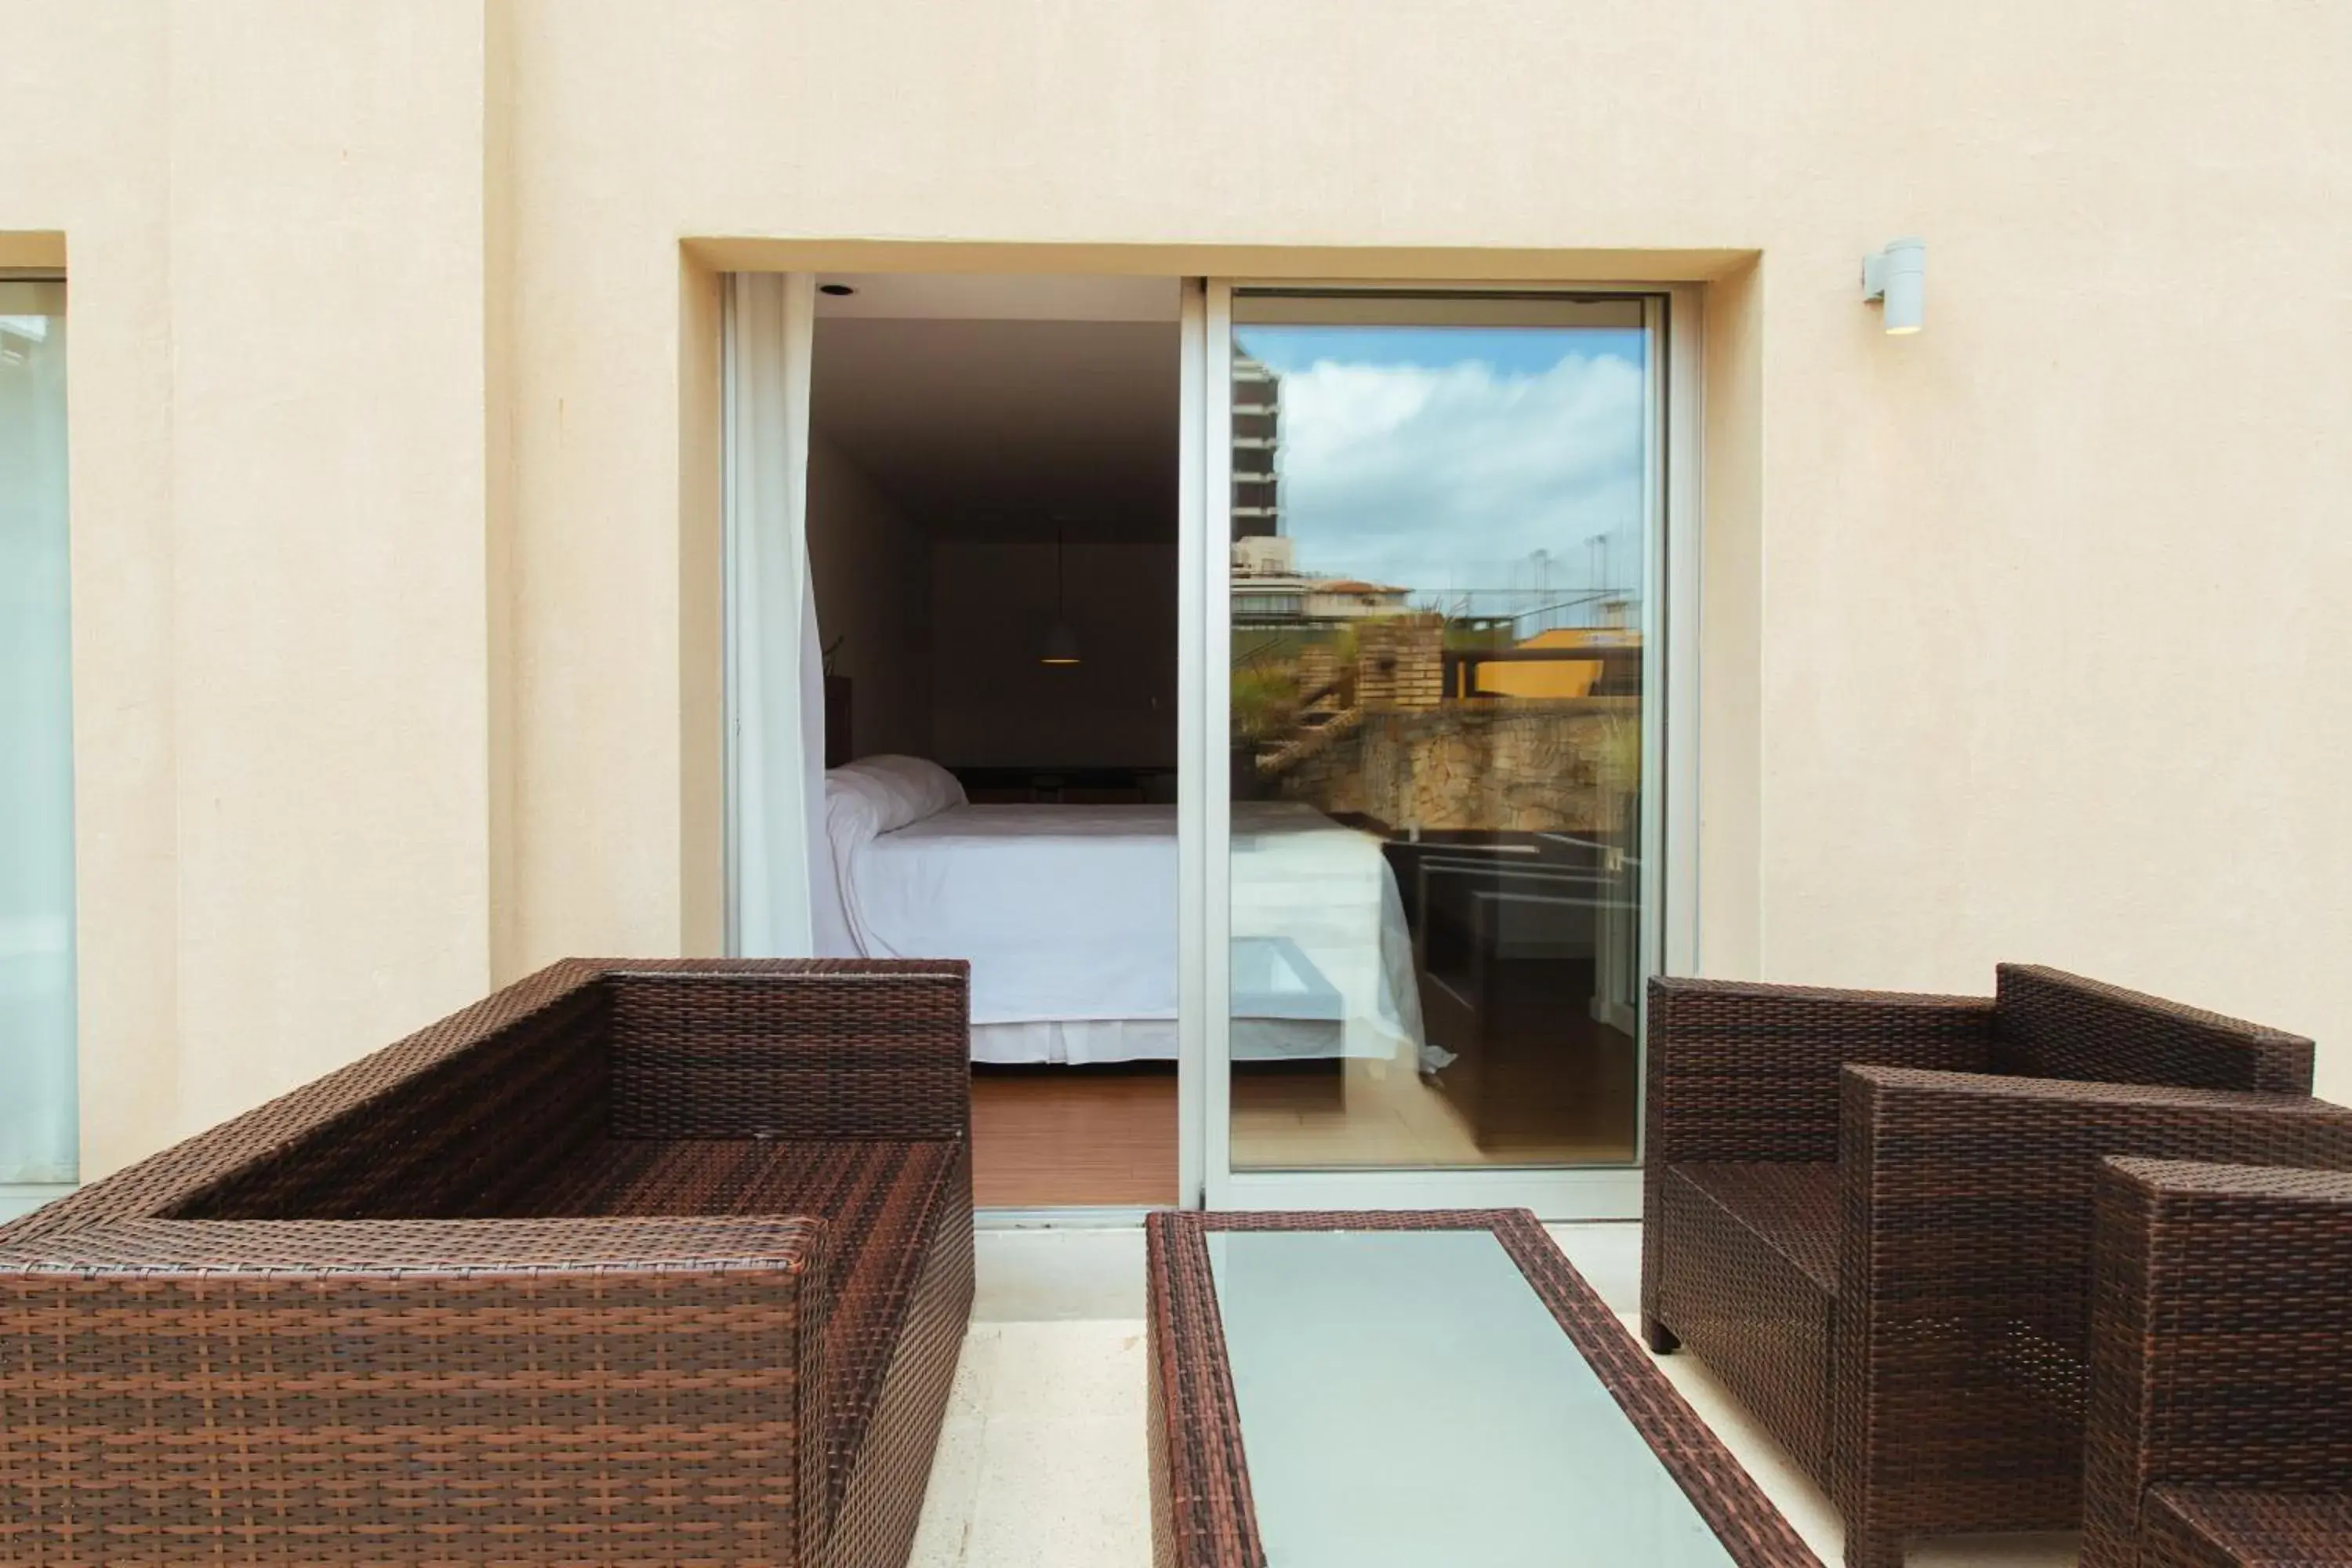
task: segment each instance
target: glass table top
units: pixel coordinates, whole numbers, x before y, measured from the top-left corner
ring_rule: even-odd
[[[1718,1568],[1733,1561],[1599,1380],[1491,1231],[1210,1232],[1207,1240],[1261,1538],[1271,1568],[1420,1568],[1450,1562],[1507,1568],[1579,1562]]]

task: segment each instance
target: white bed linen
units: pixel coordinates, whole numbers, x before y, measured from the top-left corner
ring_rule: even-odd
[[[954,806],[887,832],[835,844],[849,922],[863,952],[871,957],[961,956],[972,961],[975,1058],[983,1060],[1117,1060],[1174,1056],[1174,1030],[1076,1028],[1076,1025],[1173,1021],[1177,1009],[1177,851],[1172,806]],[[1330,1023],[1318,1026],[1278,1016],[1236,1027],[1235,1055],[1391,1057],[1422,1042],[1418,1002],[1402,906],[1378,838],[1344,827],[1303,804],[1243,803],[1234,808],[1234,938],[1286,939],[1338,998]],[[1065,1026],[999,1032],[994,1026]]]
[[[1110,1020],[1041,1020],[974,1025],[971,1031],[971,1060],[990,1065],[1079,1064],[1173,1060],[1179,1057],[1179,1025],[1172,1019],[1114,1019]]]
[[[991,1065],[1073,1064],[1081,1065],[1143,1061],[1175,1061],[1180,1055],[1179,1024],[1173,1019],[1112,1019],[1108,1020],[1045,1020],[975,1025],[971,1031],[971,1060]],[[1338,1028],[1318,1023],[1279,1018],[1234,1019],[1232,1047],[1235,1059],[1248,1061],[1300,1060],[1332,1057],[1345,1035]]]

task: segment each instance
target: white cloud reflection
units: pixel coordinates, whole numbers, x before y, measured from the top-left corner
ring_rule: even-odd
[[[1320,576],[1364,578],[1414,589],[1417,595],[1536,586],[1535,552],[1549,552],[1551,588],[1639,588],[1643,489],[1644,395],[1643,368],[1618,355],[1569,353],[1544,370],[1501,371],[1478,359],[1444,365],[1318,362],[1283,374],[1280,465],[1285,531],[1296,540],[1299,569]],[[1588,542],[1595,535],[1612,535],[1605,555]]]

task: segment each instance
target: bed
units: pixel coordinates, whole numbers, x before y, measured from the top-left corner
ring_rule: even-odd
[[[919,758],[870,758],[827,772],[819,922],[847,957],[963,957],[972,962],[973,1059],[989,1063],[1083,1063],[1174,1059],[1178,1053],[1178,856],[1176,808],[1170,805],[971,805],[950,774]],[[1236,803],[1233,817],[1233,1056],[1243,1061],[1349,1057],[1422,1060],[1420,1006],[1402,904],[1378,837],[1345,826],[1300,803]]]

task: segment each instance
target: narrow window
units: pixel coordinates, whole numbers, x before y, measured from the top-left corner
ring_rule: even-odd
[[[65,284],[0,279],[0,1220],[34,1205],[77,1180],[77,1144],[71,729],[66,403]]]

